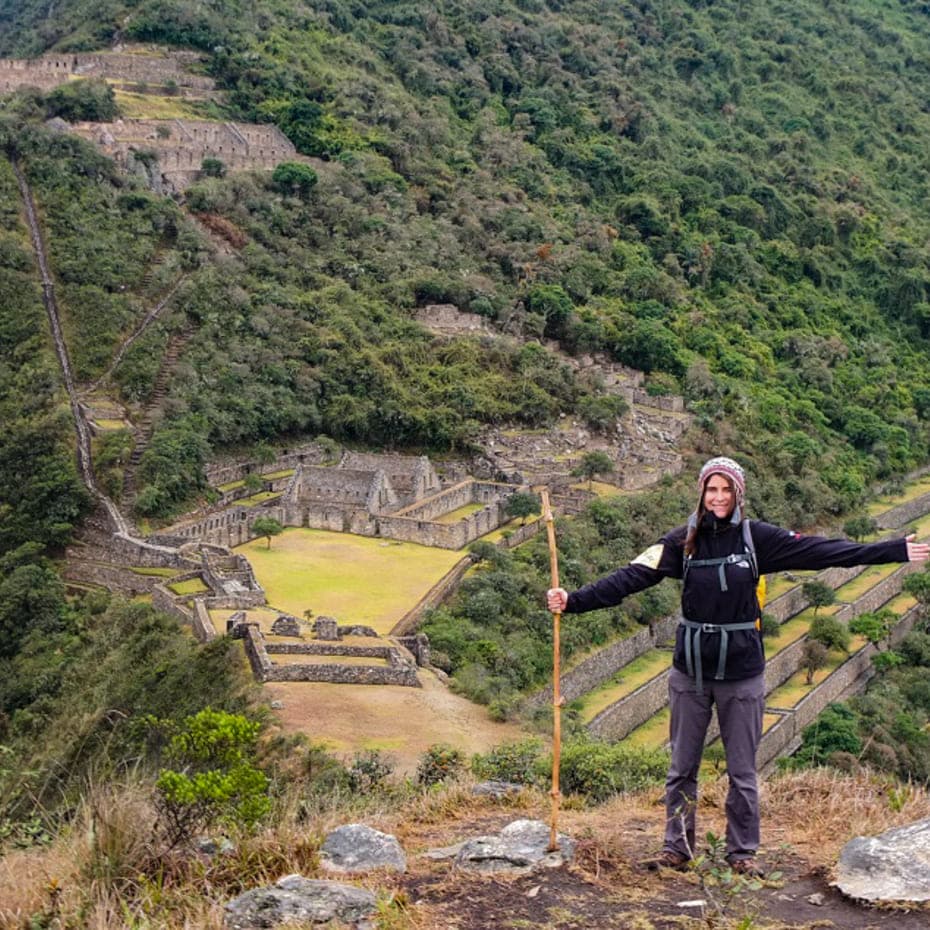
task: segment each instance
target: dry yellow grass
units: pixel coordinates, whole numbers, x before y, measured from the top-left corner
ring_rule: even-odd
[[[437,743],[448,743],[468,754],[487,751],[495,745],[525,737],[525,732],[515,724],[497,723],[488,718],[486,709],[454,694],[431,673],[420,670],[421,687],[342,685],[302,682],[267,683],[264,688],[269,700],[281,701],[283,706],[275,713],[284,733],[303,733],[347,758],[360,749],[389,747],[398,771],[412,774],[426,748]]]

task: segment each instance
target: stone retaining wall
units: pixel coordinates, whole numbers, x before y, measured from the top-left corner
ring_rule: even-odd
[[[799,582],[796,586],[768,603],[764,609],[764,613],[770,615],[780,623],[784,622],[802,611],[808,606],[808,602],[803,592],[803,582]],[[849,568],[828,568],[819,573],[812,579],[823,583],[835,590],[864,572],[867,566],[856,566]]]
[[[763,734],[757,753],[757,768],[763,772],[780,756],[794,751],[800,740],[804,728],[813,722],[830,703],[841,699],[851,692],[862,689],[874,673],[870,659],[879,651],[873,645],[869,644],[860,650],[816,687],[790,711]]]
[[[627,696],[611,705],[596,716],[587,726],[588,731],[597,738],[614,741],[618,741],[624,738],[637,727],[643,724],[668,704],[668,681],[670,674],[670,668],[659,674]],[[671,665],[671,654],[668,661]]]
[[[391,631],[392,636],[401,637],[411,634],[418,624],[427,610],[435,608],[453,591],[457,588],[468,569],[474,564],[470,556],[465,556],[438,582],[422,597],[419,602],[397,622]]]
[[[930,512],[930,491],[928,493],[884,512],[877,517],[878,526],[882,529],[898,529]]]
[[[560,677],[560,694],[569,702],[588,693],[608,680],[631,661],[656,646],[674,639],[680,616],[676,615],[660,619],[649,627],[644,627],[633,634],[608,646],[583,660]],[[550,685],[528,698],[527,705],[532,708],[552,703],[553,691]]]
[[[461,549],[480,537],[497,529],[503,521],[502,507],[498,504],[490,504],[481,510],[471,514],[452,524],[447,524],[405,517],[386,516],[378,519],[379,536],[435,547],[453,550]]]
[[[143,575],[117,565],[69,558],[65,566],[64,577],[66,581],[94,585],[129,596],[151,593],[156,585],[165,579],[161,576],[153,576]]]
[[[195,90],[205,94],[215,89],[215,82],[207,76],[191,74],[183,67],[198,62],[200,57],[184,53],[157,54],[150,50],[144,55],[113,52],[42,56],[34,59],[0,59],[0,92],[8,92],[22,86],[34,86],[46,91],[68,82],[72,78],[98,78],[129,81],[141,84],[166,84],[172,81],[180,91]]]
[[[195,599],[192,623],[193,632],[198,641],[204,643],[209,642],[216,638],[217,634],[203,599]]]
[[[904,563],[895,571],[870,589],[854,602],[840,608],[834,615],[837,620],[846,623],[863,613],[876,611],[883,605],[901,592],[904,579],[910,573],[921,568],[920,563]]]
[[[416,668],[397,659],[397,653],[393,653],[395,664],[388,666],[370,666],[329,664],[275,665],[271,660],[262,635],[256,624],[247,623],[238,625],[237,630],[242,639],[255,676],[260,682],[277,681],[307,681],[351,684],[396,685],[421,688]]]
[[[214,463],[206,465],[204,469],[207,480],[211,486],[216,487],[244,479],[249,474],[255,472],[272,473],[289,469],[295,469],[299,464],[312,465],[322,465],[325,459],[323,451],[315,442],[278,454],[272,464],[261,464],[256,461],[248,461],[232,463]]]
[[[392,664],[396,664],[396,650],[389,646],[354,646],[316,642],[294,643],[269,643],[265,642],[266,654],[338,656],[365,657],[382,659]]]
[[[170,591],[162,584],[157,584],[152,591],[152,604],[155,609],[173,615],[185,623],[194,626],[194,611],[184,603],[182,598]]]
[[[651,395],[646,390],[637,389],[633,391],[633,402],[640,406],[652,408],[670,412],[681,413],[684,411],[684,401],[682,397],[677,395]]]

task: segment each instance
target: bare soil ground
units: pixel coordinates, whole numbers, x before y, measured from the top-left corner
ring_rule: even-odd
[[[512,724],[495,723],[488,717],[486,709],[454,694],[429,671],[421,669],[419,673],[422,688],[294,682],[268,683],[263,688],[270,701],[280,701],[283,706],[275,712],[283,730],[288,733],[305,733],[310,739],[322,742],[336,752],[350,754],[357,750],[380,749],[389,754],[399,775],[415,772],[420,757],[431,744],[446,743],[461,749],[466,755],[486,751],[499,743],[519,739],[527,734]]]
[[[394,898],[405,906],[408,920],[404,927],[442,930],[662,930],[816,930],[926,930],[930,925],[930,910],[923,908],[879,908],[848,899],[831,885],[833,868],[843,844],[855,835],[872,834],[930,815],[930,798],[917,790],[900,811],[894,811],[887,798],[887,785],[869,775],[847,778],[836,773],[810,772],[777,777],[765,786],[761,862],[782,877],[733,896],[723,913],[694,903],[709,899],[696,874],[646,871],[641,860],[658,850],[664,813],[659,790],[628,797],[588,810],[562,810],[558,829],[577,840],[576,860],[572,865],[509,878],[470,875],[453,869],[451,860],[437,861],[410,854],[407,873],[397,882]],[[485,833],[494,833],[511,821],[525,816],[548,821],[550,815],[543,795],[524,796],[515,801],[467,803],[458,806],[456,815],[396,826],[405,849],[425,851]],[[708,786],[699,816],[699,829],[723,833],[724,781]]]

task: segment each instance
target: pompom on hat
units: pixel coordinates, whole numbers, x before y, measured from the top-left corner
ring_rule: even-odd
[[[711,475],[716,474],[724,475],[732,482],[735,489],[738,502],[742,502],[745,495],[746,486],[744,469],[735,461],[729,457],[720,456],[708,460],[701,469],[698,480],[699,491],[703,493],[707,481]]]

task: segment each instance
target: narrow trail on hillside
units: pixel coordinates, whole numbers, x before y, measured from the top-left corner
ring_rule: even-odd
[[[80,476],[91,495],[102,505],[108,515],[114,534],[133,539],[146,547],[159,550],[166,548],[151,545],[135,538],[128,522],[114,502],[99,489],[93,470],[91,447],[91,432],[83,414],[61,325],[54,284],[47,260],[47,255],[37,216],[33,195],[23,172],[17,161],[13,160],[12,165],[19,187],[42,282],[43,298],[53,339],[70,405],[77,438],[77,457]]]
[[[104,374],[88,387],[88,393],[96,390],[112,376],[127,352],[133,345],[159,317],[188,276],[183,274],[173,285],[168,292],[145,316],[130,335],[125,339],[117,350],[110,365]]]

